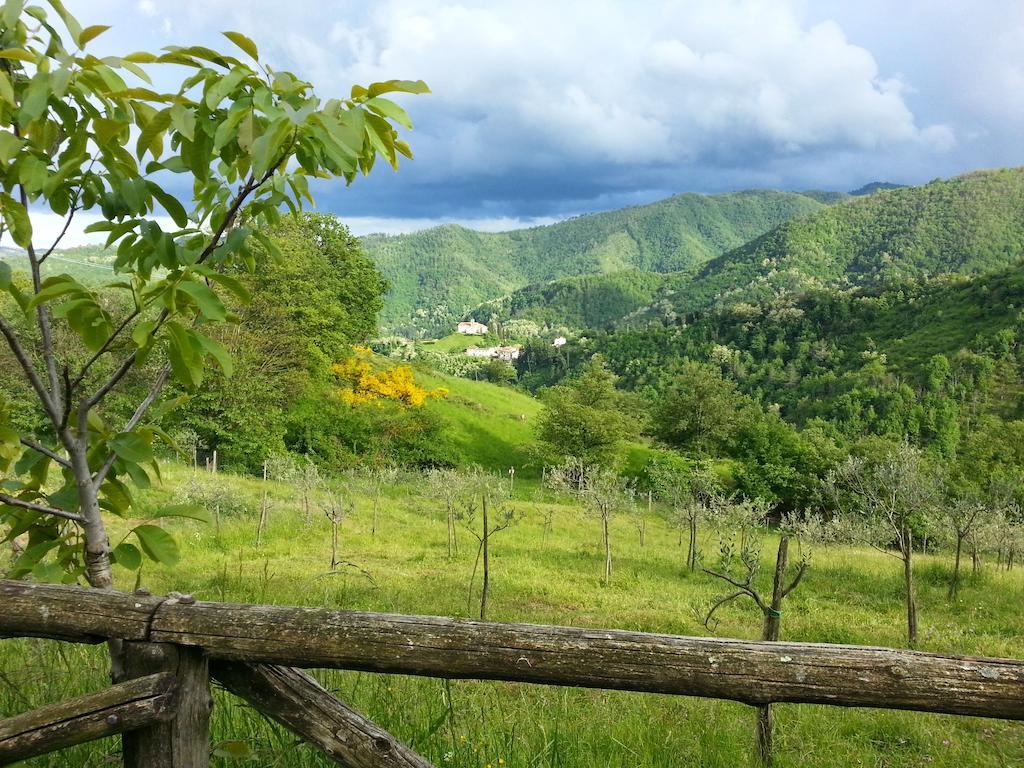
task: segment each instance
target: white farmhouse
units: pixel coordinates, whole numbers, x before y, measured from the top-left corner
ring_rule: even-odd
[[[518,346],[503,346],[496,348],[494,356],[501,360],[509,361],[510,362],[516,360],[520,357],[522,347]]]
[[[504,360],[510,362],[518,359],[521,356],[522,346],[501,346],[499,347],[468,347],[465,351],[465,355],[474,358],[497,359]]]
[[[457,326],[457,331],[459,334],[470,335],[486,335],[488,331],[488,325],[471,320],[459,322]]]

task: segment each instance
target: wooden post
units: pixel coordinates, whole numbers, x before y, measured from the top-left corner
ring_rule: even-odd
[[[171,673],[161,673],[111,686],[101,691],[47,706],[0,721],[0,765],[5,765],[93,740],[123,733],[135,729],[150,727],[173,718],[177,682]]]
[[[208,768],[210,748],[209,722],[212,705],[207,658],[203,649],[157,643],[126,642],[123,648],[123,662],[124,674],[128,679],[160,672],[171,672],[178,680],[177,711],[172,720],[126,734],[123,738],[123,768]]]
[[[212,664],[212,671],[216,679],[230,692],[242,698],[263,714],[280,723],[325,753],[332,761],[349,768],[434,768],[431,763],[414,752],[389,733],[337,699],[308,674],[293,668],[271,665],[256,665],[234,662],[219,661]]]

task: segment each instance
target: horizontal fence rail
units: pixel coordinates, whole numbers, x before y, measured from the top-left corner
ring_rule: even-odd
[[[0,765],[5,765],[81,743],[146,727],[172,719],[176,715],[175,698],[177,682],[172,674],[164,673],[136,679],[67,701],[42,707],[36,710],[0,721]]]
[[[451,679],[481,679],[650,692],[733,700],[754,705],[789,702],[895,709],[1024,720],[1024,661],[948,655],[862,646],[736,640],[520,624],[505,624],[445,618],[268,606],[223,604],[0,580],[0,635],[45,637],[91,643],[108,637],[202,647],[215,659],[404,674]]]

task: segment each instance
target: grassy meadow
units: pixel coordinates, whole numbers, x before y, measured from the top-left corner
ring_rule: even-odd
[[[429,497],[422,478],[409,474],[388,487],[380,501],[378,532],[371,534],[372,500],[362,492],[341,530],[340,557],[354,565],[330,574],[330,525],[321,511],[322,492],[314,492],[307,520],[299,490],[292,486],[171,466],[162,488],[147,491],[146,504],[202,497],[220,512],[214,525],[185,521],[172,525],[182,549],[182,561],[172,570],[146,565],[141,582],[156,594],[178,589],[206,600],[284,604],[471,617],[477,607],[467,599],[476,539],[461,529],[458,556],[448,560],[443,504]],[[318,676],[332,690],[441,766],[526,768],[536,766],[752,766],[754,710],[736,703],[657,695],[326,671]],[[655,509],[647,519],[646,542],[641,547],[634,518],[621,516],[613,522],[614,575],[610,586],[601,585],[602,554],[598,521],[528,480],[517,484],[513,503],[523,518],[493,539],[490,619],[688,634],[709,634],[700,618],[723,587],[708,575],[685,572],[678,533]],[[778,705],[777,766],[1024,766],[1024,724],[982,719],[809,705]],[[904,632],[898,561],[872,551],[832,546],[814,551],[812,570],[786,603],[782,627],[783,639],[903,646]],[[997,572],[991,562],[965,585],[955,603],[946,599],[949,556],[920,556],[917,572],[924,650],[1024,658],[1024,571]],[[103,648],[13,639],[0,644],[0,717],[104,686],[107,666]],[[212,719],[217,765],[326,766],[328,761],[220,690]],[[119,745],[107,740],[26,763],[33,766],[105,766]],[[718,612],[717,635],[754,638],[760,633],[759,615],[750,603],[735,602]],[[271,512],[261,548],[255,546],[256,522],[265,490]],[[706,530],[700,538],[710,560],[717,549],[717,534]],[[764,562],[774,553],[772,535],[765,533]],[[249,753],[244,759],[225,756],[238,749]],[[124,589],[134,586],[122,572]]]

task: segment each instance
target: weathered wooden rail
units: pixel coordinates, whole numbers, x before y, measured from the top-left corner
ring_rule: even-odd
[[[341,764],[356,766],[429,766],[427,762],[321,689],[310,677],[289,667],[333,668],[460,679],[500,680],[729,699],[753,705],[792,702],[895,709],[1024,720],[1024,661],[958,656],[861,646],[749,641],[426,617],[317,609],[198,602],[189,597],[160,597],[0,580],[0,635],[54,638],[74,642],[124,641],[167,648],[194,649],[210,660],[212,674],[228,688],[325,751]]]

